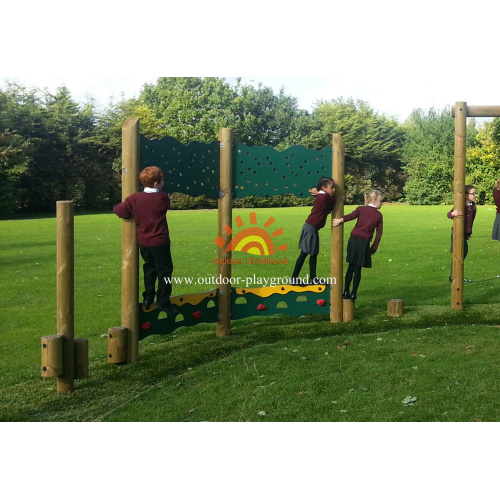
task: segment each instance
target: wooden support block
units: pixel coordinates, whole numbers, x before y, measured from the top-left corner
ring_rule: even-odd
[[[392,299],[387,301],[387,315],[390,317],[399,317],[403,315],[404,313],[404,301],[400,299]]]
[[[108,329],[108,363],[118,364],[126,362],[127,358],[127,328],[119,327],[112,327]]]
[[[354,320],[355,303],[356,302],[349,299],[343,299],[343,322],[349,322],[353,320]]]
[[[41,375],[45,378],[57,377],[63,374],[63,337],[56,335],[49,335],[41,338],[41,358],[42,368]]]
[[[75,369],[74,375],[75,379],[83,379],[89,377],[89,365],[88,354],[89,346],[88,339],[82,338],[78,338],[74,340],[74,351]]]

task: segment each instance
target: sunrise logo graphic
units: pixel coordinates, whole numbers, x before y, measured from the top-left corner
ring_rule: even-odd
[[[223,228],[229,238],[229,241],[218,235],[214,242],[221,250],[227,242],[226,252],[233,251],[238,251],[261,256],[273,255],[278,251],[282,251],[288,249],[286,244],[279,245],[275,247],[273,240],[285,232],[280,228],[270,233],[266,230],[275,223],[275,219],[271,217],[264,223],[264,229],[260,227],[256,227],[257,223],[256,212],[250,213],[250,221],[251,227],[244,228],[233,235],[233,230],[227,225]],[[245,225],[240,215],[234,219],[239,229]]]

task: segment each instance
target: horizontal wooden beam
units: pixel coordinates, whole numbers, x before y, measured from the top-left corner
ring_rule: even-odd
[[[467,117],[500,117],[500,106],[467,106]],[[452,116],[455,116],[455,105],[452,108]]]

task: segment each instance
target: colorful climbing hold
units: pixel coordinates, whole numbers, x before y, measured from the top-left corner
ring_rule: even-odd
[[[320,306],[324,306],[326,303],[327,302],[323,299],[319,299],[315,302]]]
[[[257,306],[257,310],[266,310],[268,309],[267,306],[263,305],[265,304],[260,304]]]
[[[202,315],[202,311],[196,311],[192,313],[192,317],[195,319],[200,319]]]
[[[151,328],[151,323],[149,322],[145,322],[141,324],[141,329],[143,330],[147,330]]]

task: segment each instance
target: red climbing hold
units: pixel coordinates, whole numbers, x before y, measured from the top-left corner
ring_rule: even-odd
[[[260,304],[257,306],[257,310],[267,310],[267,306],[263,305],[264,304]]]
[[[324,306],[326,303],[327,302],[323,299],[319,299],[316,301],[319,306]]]
[[[141,329],[143,330],[147,330],[151,328],[151,323],[149,322],[145,322],[141,324]]]
[[[195,319],[200,319],[202,315],[202,311],[196,311],[192,313],[192,317]]]

